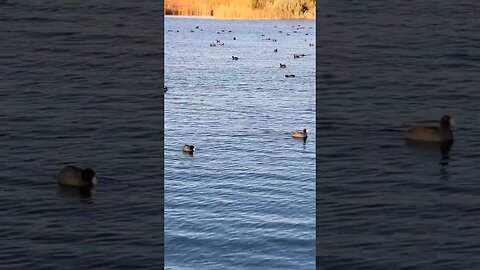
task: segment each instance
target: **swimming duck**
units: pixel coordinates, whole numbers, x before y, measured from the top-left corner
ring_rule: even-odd
[[[440,127],[426,126],[415,126],[408,129],[405,134],[406,139],[416,141],[434,142],[438,143],[453,142],[453,135],[451,129],[451,124],[452,118],[448,115],[444,115],[440,121]]]
[[[70,186],[84,188],[92,188],[97,185],[97,181],[95,172],[89,168],[82,169],[75,166],[69,166],[64,167],[60,172],[57,179],[58,184],[65,186]]]
[[[280,68],[286,68],[286,64],[284,64],[280,63]]]
[[[274,52],[278,52],[278,49],[274,49]]]
[[[238,60],[239,58],[235,56],[232,56],[232,60]]]
[[[292,78],[296,76],[293,74],[286,74],[285,77],[288,78]]]
[[[168,87],[164,86],[164,92],[165,94],[168,90]]]
[[[303,130],[298,130],[294,131],[291,133],[292,137],[297,138],[307,138],[308,136],[307,129],[304,128]]]
[[[195,152],[195,147],[193,145],[189,145],[185,144],[182,148],[182,151],[186,152],[191,153]]]

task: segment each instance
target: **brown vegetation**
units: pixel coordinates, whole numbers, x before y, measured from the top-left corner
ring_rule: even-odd
[[[216,18],[233,19],[314,19],[316,15],[316,0],[198,0],[194,1],[188,0],[164,0],[164,15],[202,16],[211,16]]]

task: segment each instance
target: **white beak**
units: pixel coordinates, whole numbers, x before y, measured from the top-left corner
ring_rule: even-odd
[[[95,175],[92,179],[92,182],[93,186],[97,186],[97,179]]]

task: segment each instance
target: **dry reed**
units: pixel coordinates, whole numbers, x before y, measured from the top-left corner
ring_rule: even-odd
[[[315,19],[316,15],[316,0],[199,0],[195,1],[187,0],[165,0],[164,5],[165,15],[200,16],[209,16],[221,19]]]

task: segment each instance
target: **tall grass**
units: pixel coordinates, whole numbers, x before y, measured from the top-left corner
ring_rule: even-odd
[[[201,16],[211,16],[216,18],[231,19],[315,19],[316,15],[316,0],[198,0],[194,1],[188,0],[165,0],[164,5],[165,15]]]

